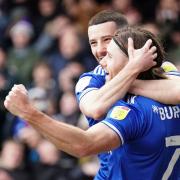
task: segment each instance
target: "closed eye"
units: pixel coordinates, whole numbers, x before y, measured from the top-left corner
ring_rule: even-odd
[[[111,41],[112,38],[110,37],[106,38],[103,40],[107,42],[108,40],[108,42]]]
[[[113,37],[114,36],[104,36],[103,39],[103,41],[108,42],[110,42]]]
[[[95,41],[90,41],[90,45],[93,46],[94,46],[98,43]]]

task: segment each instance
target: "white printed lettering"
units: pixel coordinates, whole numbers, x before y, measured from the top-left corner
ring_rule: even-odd
[[[165,113],[167,119],[172,119],[173,118],[173,114],[172,109],[171,107],[164,107]],[[169,108],[169,112],[168,114],[168,110]]]
[[[165,120],[166,116],[165,117],[164,109],[163,108],[159,108],[159,112],[161,120]]]
[[[172,109],[173,107],[174,114],[174,118],[179,118],[180,116],[179,117],[180,110],[178,106],[173,106]]]

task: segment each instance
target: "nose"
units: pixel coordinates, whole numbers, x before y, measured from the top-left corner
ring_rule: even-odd
[[[107,52],[106,47],[102,42],[99,42],[97,47],[97,51],[96,52],[98,57],[101,58],[105,56]]]

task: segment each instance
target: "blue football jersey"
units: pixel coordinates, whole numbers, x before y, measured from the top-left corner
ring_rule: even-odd
[[[87,93],[95,89],[98,89],[102,87],[105,83],[105,72],[99,64],[93,71],[92,71],[81,75],[78,82],[77,82],[75,90],[76,96],[78,103],[79,103],[82,97]],[[109,179],[110,170],[112,169],[110,164],[109,162],[110,156],[113,154],[110,152],[106,152],[98,154],[99,164],[100,162],[100,168],[96,176],[95,176],[94,180],[104,180]],[[99,122],[100,121],[94,120],[94,119],[90,117],[86,117],[88,121],[90,127]]]
[[[117,148],[117,149],[113,151],[113,154],[111,151],[98,154],[98,158],[100,163],[100,168],[94,179],[95,180],[115,180],[113,176],[120,177],[119,173],[121,172],[116,170],[120,168],[119,167],[119,159],[121,152],[120,153],[121,149],[119,148]],[[75,89],[76,91],[76,97],[78,101],[79,102],[84,95],[90,91],[101,88],[105,83],[105,72],[102,68],[101,66],[97,66],[92,72],[85,73],[82,75],[80,77]],[[100,121],[98,121],[93,119],[89,117],[86,117],[90,126],[94,125]]]
[[[130,105],[123,101],[118,101],[112,108],[109,112],[105,120],[100,121],[108,126],[117,133],[121,140],[122,144],[119,148],[121,150],[118,161],[119,161],[119,166],[115,166],[114,172],[121,171],[118,173],[113,173],[114,177],[108,179],[118,180],[122,179],[133,180],[179,180],[180,178],[180,109],[180,105],[176,105],[172,106],[162,104],[148,98],[140,96],[132,96],[129,100]],[[112,150],[112,155],[114,152]]]
[[[100,163],[100,168],[95,178],[95,180],[118,180],[123,178],[122,174],[120,170],[123,166],[121,166],[121,157],[123,153],[124,149],[120,147],[110,152],[102,153],[101,152],[98,156]],[[79,103],[82,97],[87,93],[95,89],[98,89],[102,87],[105,83],[105,72],[102,68],[101,66],[97,66],[93,71],[81,75],[75,89],[76,91],[76,97]],[[86,117],[90,126],[91,126],[99,122],[89,117]]]

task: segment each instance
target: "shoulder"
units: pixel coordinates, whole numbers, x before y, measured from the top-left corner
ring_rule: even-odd
[[[86,72],[81,75],[79,79],[83,78],[85,76],[95,76],[93,77],[100,76],[105,76],[106,74],[105,70],[99,65],[92,70],[93,71]]]
[[[163,68],[164,72],[166,72],[177,71],[177,70],[176,66],[172,63],[168,61],[166,61],[162,63],[161,67]]]
[[[137,113],[139,112],[139,108],[136,105],[136,103],[132,103],[132,104],[126,102],[122,100],[120,100],[116,102],[112,107],[108,113],[107,117],[114,119],[122,120],[126,118],[126,116],[130,115],[131,114]]]
[[[169,76],[173,75],[171,76],[180,76],[180,71],[178,71],[177,67],[172,63],[168,61],[164,61],[166,62],[163,62],[162,66],[161,66],[163,69],[165,73],[165,75]]]
[[[103,76],[101,77],[105,77],[106,74],[104,69],[99,65],[95,68],[95,69],[89,72],[86,72],[81,75],[79,79],[79,80],[85,77],[92,77],[97,78]]]
[[[96,87],[98,88],[102,86],[103,84],[104,86],[105,80],[105,72],[100,65],[98,66],[92,71],[84,73],[81,75],[76,85],[76,92],[80,92],[89,86]]]
[[[122,144],[125,142],[129,142],[132,140],[142,136],[142,132],[144,132],[144,127],[146,127],[144,124],[147,122],[144,122],[144,116],[141,112],[141,109],[138,109],[133,103],[132,105],[122,101],[118,101],[111,109],[108,113],[107,116],[102,122],[118,134],[118,135],[121,140]]]
[[[101,66],[97,66],[93,71],[82,74],[79,79],[75,87],[75,93],[78,100],[80,101],[80,100],[84,95],[93,90],[96,90],[102,87],[105,83],[105,72],[102,68]]]

